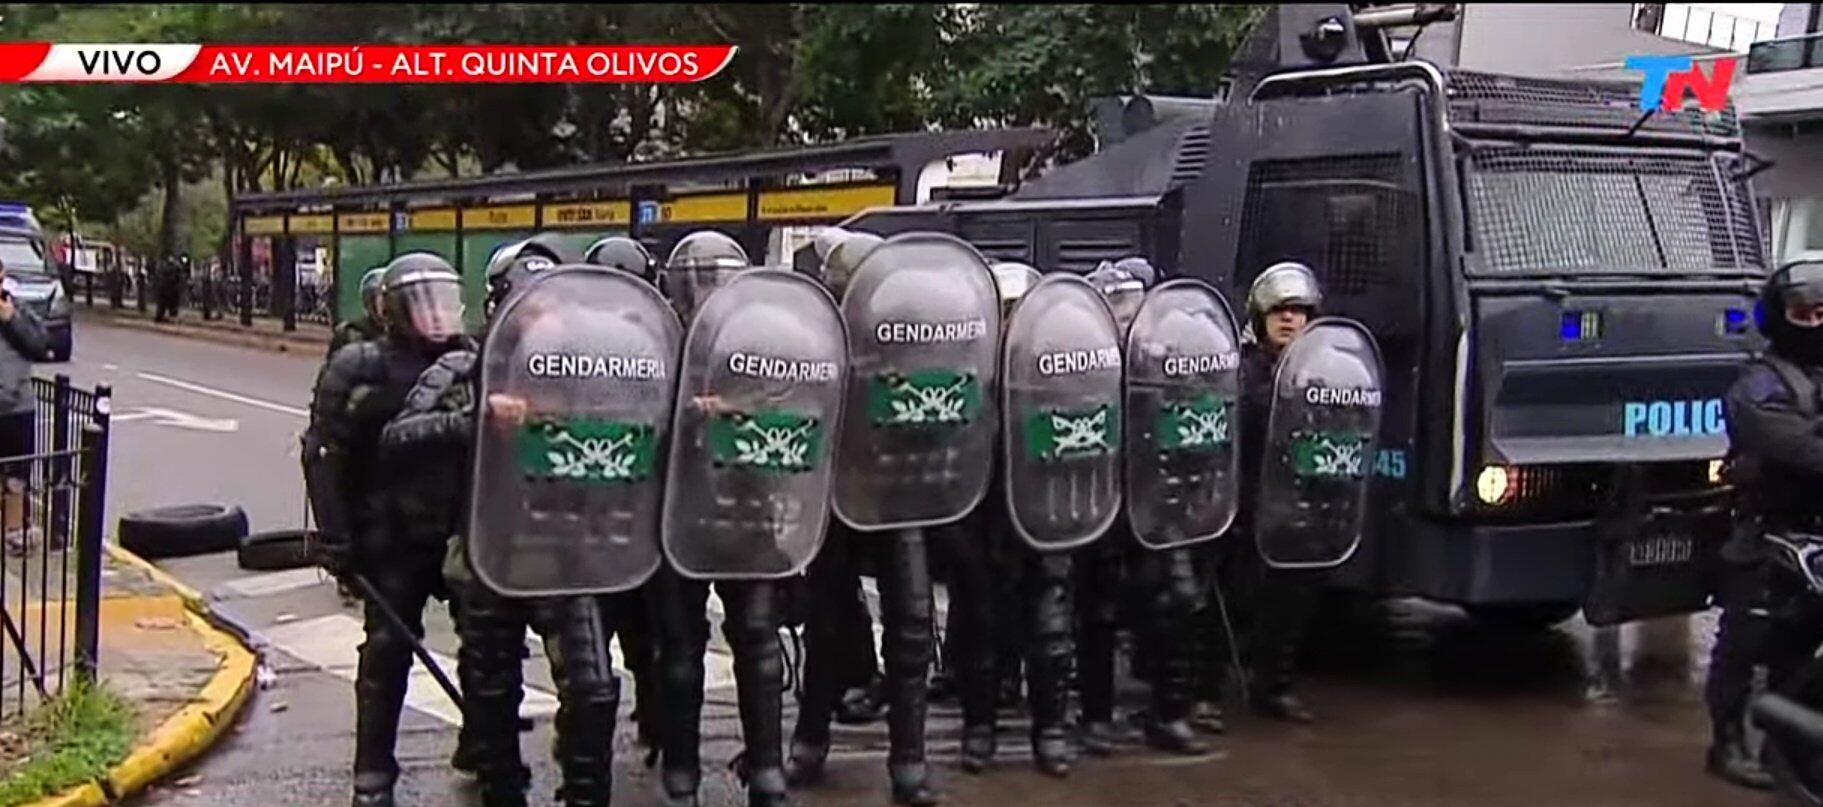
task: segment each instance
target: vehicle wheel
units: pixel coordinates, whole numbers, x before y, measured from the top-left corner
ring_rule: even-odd
[[[217,505],[181,505],[129,513],[119,520],[118,535],[121,546],[145,558],[181,557],[236,549],[241,539],[248,534],[248,519],[242,508]]]
[[[1522,603],[1469,605],[1464,608],[1475,621],[1488,628],[1506,632],[1535,632],[1548,629],[1573,617],[1580,611],[1580,603]]]
[[[307,545],[310,535],[309,531],[296,529],[261,532],[248,535],[240,540],[237,552],[237,560],[239,567],[246,570],[265,571],[281,571],[307,567],[313,564]]]

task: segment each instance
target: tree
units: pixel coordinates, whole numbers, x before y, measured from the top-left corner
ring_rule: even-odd
[[[976,5],[959,12],[953,40],[944,51],[943,65],[933,73],[936,118],[951,127],[1041,125],[1060,131],[1052,156],[1077,157],[1093,150],[1090,107],[1095,98],[1157,90],[1211,96],[1233,51],[1257,14],[1252,6],[1066,5]]]

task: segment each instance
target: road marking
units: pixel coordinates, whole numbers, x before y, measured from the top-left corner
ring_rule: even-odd
[[[258,632],[262,638],[287,653],[347,681],[354,681],[358,662],[358,645],[363,635],[362,622],[346,614],[334,614],[275,626]],[[405,703],[451,725],[461,725],[461,712],[436,683],[427,670],[414,660]],[[552,693],[527,685],[520,713],[527,717],[546,717],[554,714],[559,703]],[[430,654],[449,675],[455,675],[455,660],[433,650]]]
[[[140,407],[129,413],[113,415],[112,419],[113,423],[131,422],[141,420],[154,420],[154,424],[194,430],[226,433],[238,431],[238,420],[207,418],[179,411],[154,407]]]
[[[140,379],[243,404],[300,417],[308,417],[309,412],[304,409],[245,396],[151,373],[140,372],[135,374]]]
[[[219,588],[240,598],[257,598],[327,584],[329,579],[318,569],[313,567],[257,575],[240,578],[224,584]]]

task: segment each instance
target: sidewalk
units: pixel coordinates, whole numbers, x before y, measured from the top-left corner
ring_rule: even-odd
[[[223,318],[204,321],[198,311],[186,308],[173,322],[157,323],[151,312],[141,312],[131,305],[115,310],[99,300],[94,308],[78,303],[74,308],[76,323],[76,352],[82,351],[81,323],[90,322],[138,329],[236,346],[287,352],[324,353],[333,333],[331,328],[316,323],[298,322],[296,331],[284,332],[281,320],[256,316],[251,326],[242,326],[237,313],[224,313]]]
[[[138,738],[131,753],[101,781],[92,782],[35,803],[29,807],[94,807],[116,803],[148,786],[206,750],[229,725],[252,690],[256,665],[254,655],[235,637],[211,624],[203,615],[196,595],[131,555],[110,547],[102,569],[102,601],[99,618],[99,679],[138,708]]]

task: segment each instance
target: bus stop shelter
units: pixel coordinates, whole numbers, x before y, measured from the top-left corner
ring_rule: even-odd
[[[589,165],[487,176],[237,195],[229,204],[234,245],[230,272],[239,278],[238,303],[243,324],[252,323],[256,278],[270,282],[269,313],[296,327],[300,256],[327,255],[321,270],[335,293],[329,311],[336,320],[359,312],[358,279],[363,272],[409,250],[429,250],[446,257],[462,274],[470,311],[479,315],[486,262],[499,246],[545,230],[565,232],[579,247],[606,235],[632,235],[661,256],[686,232],[713,227],[734,236],[755,256],[764,255],[777,229],[832,224],[868,208],[917,203],[926,166],[966,154],[1000,153],[1000,185],[1016,186],[1019,171],[1054,135],[1042,128],[896,134],[856,138],[834,144],[709,156],[665,162]]]

